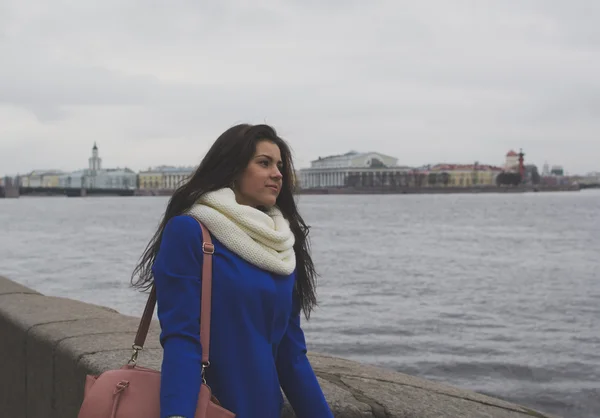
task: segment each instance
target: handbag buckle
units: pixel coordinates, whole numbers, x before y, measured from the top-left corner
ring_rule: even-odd
[[[212,243],[203,242],[202,245],[202,249],[204,253],[212,255],[215,251],[214,246]]]
[[[206,384],[207,384],[205,377],[205,369],[210,366],[210,362],[208,360],[205,364],[204,361],[201,366],[201,378],[203,383]]]
[[[135,344],[132,345],[133,352],[131,357],[129,361],[128,360],[128,364],[135,366],[137,364],[137,360],[139,352],[143,350],[143,347]]]

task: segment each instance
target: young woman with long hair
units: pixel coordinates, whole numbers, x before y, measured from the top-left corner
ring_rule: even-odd
[[[298,211],[294,197],[294,168],[289,147],[271,126],[241,124],[226,130],[214,143],[191,178],[175,191],[168,204],[162,221],[133,272],[132,283],[140,289],[156,288],[159,321],[161,326],[160,342],[164,350],[160,394],[161,418],[176,417],[194,418],[201,380],[201,348],[199,334],[203,236],[198,220],[209,230],[214,244],[210,358],[210,366],[206,370],[206,381],[223,407],[236,414],[236,418],[279,418],[283,403],[282,388],[298,418],[333,418],[332,414],[306,355],[306,344],[300,321],[301,313],[308,319],[316,303],[316,275],[309,249],[308,228]]]

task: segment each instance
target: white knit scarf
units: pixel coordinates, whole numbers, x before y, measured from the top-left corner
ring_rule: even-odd
[[[238,204],[232,189],[224,188],[216,191],[205,193],[192,207],[187,213],[204,224],[209,230],[222,244],[248,262],[258,267],[280,275],[289,275],[294,271],[296,264],[295,254],[293,248],[295,239],[288,222],[277,207],[270,208],[267,212],[248,206]]]

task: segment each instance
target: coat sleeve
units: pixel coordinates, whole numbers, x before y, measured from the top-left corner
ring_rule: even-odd
[[[300,310],[298,300],[294,295],[292,314],[289,320],[287,330],[280,344],[277,355],[277,368],[281,386],[295,413],[298,418],[334,418],[327,402],[310,363],[306,355],[307,351],[304,334],[300,322]]]
[[[163,348],[163,359],[161,371],[160,407],[160,418],[179,416],[187,418],[194,418],[201,381],[201,349],[199,337],[201,288],[201,276],[203,255],[201,250],[202,232],[196,220],[187,216],[176,216],[169,221],[165,227],[157,256],[153,266],[154,281],[157,295],[157,312],[161,327],[160,342]]]

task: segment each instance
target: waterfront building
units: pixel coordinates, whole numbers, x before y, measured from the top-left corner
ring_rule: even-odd
[[[568,185],[571,181],[564,169],[562,165],[551,165],[546,161],[543,166],[541,177],[541,183],[548,185]]]
[[[64,188],[89,188],[89,180],[87,180],[88,175],[88,170],[83,169],[61,175],[59,178],[59,187]]]
[[[590,181],[593,181],[597,183],[600,183],[600,172],[591,172],[586,174],[586,178],[590,179]]]
[[[106,169],[96,176],[94,184],[92,188],[107,189],[137,189],[137,174],[132,170],[128,168],[115,168],[113,169]]]
[[[519,154],[513,150],[511,150],[506,154],[506,158],[504,170],[510,172],[514,171],[518,171],[519,165]]]
[[[175,190],[192,176],[195,171],[195,167],[186,167],[160,166],[155,168],[150,168],[139,173],[139,188],[142,190],[156,190],[160,189]]]
[[[59,187],[66,188],[110,189],[135,189],[137,186],[137,174],[128,168],[118,168],[102,169],[102,160],[99,156],[98,148],[95,142],[94,144],[91,157],[88,160],[88,168],[60,175],[58,179],[59,183]]]
[[[496,177],[504,170],[500,167],[476,163],[474,164],[438,164],[431,167],[424,171],[427,179],[424,186],[464,187],[483,186],[492,186],[496,185]]]
[[[585,175],[581,176],[572,176],[570,179],[571,181],[580,185],[584,187],[600,187],[600,172],[590,172]]]
[[[555,165],[549,166],[548,164],[547,170],[544,170],[541,179],[541,183],[545,185],[556,186],[556,185],[563,186],[570,184],[574,181],[565,172],[563,165]]]
[[[535,185],[539,184],[541,181],[541,177],[537,166],[533,164],[524,165],[524,175],[522,181],[524,184]]]
[[[164,182],[163,179],[164,175],[162,171],[155,169],[148,168],[148,170],[140,171],[138,174],[138,188],[141,190],[152,190],[161,189]]]
[[[35,170],[25,175],[20,176],[21,180],[21,186],[26,187],[37,187],[35,188],[43,187],[50,188],[59,187],[59,179],[63,172],[59,170]]]
[[[311,167],[298,170],[299,188],[306,189],[352,187],[380,187],[400,185],[400,178],[404,178],[413,169],[409,167],[397,166],[397,158],[374,152],[360,153],[355,151],[351,151],[345,154],[321,157],[311,162]]]
[[[565,175],[565,174],[563,166],[559,165],[553,165],[550,172],[550,175],[553,176],[561,177]]]
[[[543,176],[549,176],[550,174],[550,168],[548,162],[546,161],[543,166],[542,175]]]
[[[95,172],[101,171],[101,166],[102,160],[99,156],[98,148],[95,142],[94,145],[92,149],[92,156],[89,158],[88,162],[88,166],[90,171]]]

